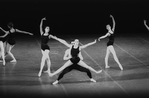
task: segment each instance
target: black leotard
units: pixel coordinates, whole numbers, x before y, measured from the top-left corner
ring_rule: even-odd
[[[16,32],[17,34],[16,29],[12,34],[10,30],[9,33],[6,37],[7,41],[7,43],[9,43],[11,45],[15,45],[16,41],[15,40]]]
[[[74,46],[72,46],[71,53],[72,58],[70,60],[72,63],[77,64],[80,60],[79,56],[78,58],[79,51],[80,53],[79,47],[75,49]]]
[[[50,50],[50,47],[48,45],[49,37],[49,33],[47,36],[43,34],[42,33],[41,40],[41,48],[43,51],[48,50]]]
[[[111,34],[110,32],[109,38],[109,42],[108,40],[107,46],[113,45],[114,41],[114,34]]]

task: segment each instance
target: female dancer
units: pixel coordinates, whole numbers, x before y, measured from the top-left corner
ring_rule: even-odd
[[[61,72],[61,71],[63,72],[59,75],[58,79],[52,84],[57,84],[59,81],[64,75],[65,74],[69,72],[73,69],[76,69],[80,71],[86,72],[90,79],[90,81],[96,82],[97,81],[93,79],[91,74],[90,70],[96,73],[101,73],[102,71],[103,70],[97,71],[93,69],[93,68],[89,66],[84,62],[83,63],[83,58],[80,51],[85,48],[96,43],[96,39],[95,41],[82,46],[79,46],[79,41],[78,39],[74,39],[76,40],[70,44],[69,44],[64,40],[61,39],[54,36],[51,37],[56,40],[57,40],[62,43],[68,47],[70,48],[66,50],[65,53],[64,58],[62,59],[67,60],[68,60],[63,66],[53,73],[48,74],[51,76],[53,76]]]
[[[149,28],[146,23],[148,21],[144,20],[144,24],[147,29],[149,30]]]
[[[116,55],[116,53],[113,46],[114,40],[114,35],[115,25],[115,21],[113,16],[111,14],[110,16],[112,19],[113,23],[113,27],[112,30],[110,25],[108,25],[106,26],[108,31],[109,32],[105,35],[101,37],[99,37],[98,41],[99,39],[99,41],[104,38],[109,37],[109,40],[107,44],[107,49],[105,59],[105,68],[109,68],[111,66],[108,66],[108,60],[110,52],[112,53],[115,60],[118,64],[121,70],[123,70],[123,68],[118,59]]]
[[[41,75],[42,71],[45,64],[45,60],[47,63],[48,70],[46,72],[50,73],[50,69],[51,63],[49,55],[50,49],[50,48],[47,44],[49,40],[51,37],[50,33],[49,35],[50,27],[46,26],[45,29],[45,31],[42,30],[43,20],[46,20],[46,18],[44,18],[41,20],[40,27],[41,41],[41,48],[42,56],[40,70],[38,74],[39,78]]]
[[[22,33],[32,35],[34,34],[25,31],[17,30],[19,29],[14,29],[13,23],[9,22],[11,23],[8,23],[8,27],[10,30],[9,31],[5,31],[5,30],[1,28],[2,31],[5,32],[5,35],[1,36],[2,38],[6,38],[6,40],[4,44],[4,48],[6,49],[4,49],[6,53],[4,54],[7,54],[11,56],[13,60],[10,62],[16,62],[16,60],[12,53],[11,52],[11,51],[14,46],[16,42],[15,39],[16,33]]]
[[[5,44],[4,44],[6,40],[6,38],[1,38],[0,36],[0,57],[2,57],[2,61],[4,66],[5,64],[5,53],[4,49],[5,45],[4,47]],[[2,31],[3,29],[0,27],[0,28]]]

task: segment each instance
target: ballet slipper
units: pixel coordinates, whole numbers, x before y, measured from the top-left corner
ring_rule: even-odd
[[[15,60],[11,60],[13,61],[9,61],[12,62],[18,62]]]
[[[95,83],[96,83],[96,79],[95,81],[92,77],[90,80],[91,81]]]

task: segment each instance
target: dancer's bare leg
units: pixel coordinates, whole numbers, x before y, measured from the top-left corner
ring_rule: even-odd
[[[78,64],[81,66],[86,68],[96,73],[97,73],[97,74],[102,72],[102,70],[97,71],[91,67],[86,64],[86,63],[81,60],[80,60]]]
[[[65,69],[67,67],[73,64],[72,63],[69,59],[63,66],[53,73],[50,73],[52,74],[48,76],[53,76],[59,73]],[[55,85],[58,84],[59,81],[57,79],[56,81],[51,84]]]
[[[50,74],[51,72],[51,61],[49,56],[48,55],[46,60],[47,64],[47,68],[49,68],[45,71],[43,72],[48,73]]]
[[[86,63],[81,60],[80,60],[78,64],[83,67],[88,69],[96,73],[99,73],[103,70],[98,71],[98,72],[91,67],[86,64]],[[96,80],[92,78],[90,78],[90,81],[95,82],[96,82]]]
[[[8,55],[7,50],[7,42],[5,42],[3,43],[4,49],[4,55],[6,58],[7,53]]]
[[[110,50],[108,45],[106,52],[105,61],[105,68],[110,68],[110,66],[108,66],[108,59],[110,54]]]
[[[115,51],[113,46],[110,46],[110,50],[113,55],[114,59],[117,63],[119,66],[122,71],[123,69],[123,68],[118,59]]]
[[[52,77],[53,76],[59,73],[65,69],[67,67],[73,64],[72,63],[69,59],[64,65],[54,72],[48,75]]]
[[[40,70],[38,74],[39,78],[41,75],[42,71],[45,64],[45,61],[48,60],[48,55],[49,57],[48,53],[49,55],[49,50],[44,50],[46,51],[41,50],[42,54],[41,65],[40,66]],[[49,64],[48,68],[50,66]]]
[[[15,45],[11,45],[7,43],[6,46],[6,50],[8,54],[9,55],[10,55],[13,60],[9,62],[16,62],[16,60],[14,56],[11,52],[11,51],[14,46]]]
[[[0,46],[1,54],[3,65],[7,64],[6,63],[5,61],[4,50],[4,46],[2,41],[0,41]]]

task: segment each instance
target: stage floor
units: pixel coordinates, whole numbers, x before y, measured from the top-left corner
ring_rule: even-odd
[[[27,96],[46,97],[80,97],[84,96],[89,97],[96,96],[100,98],[104,97],[117,96],[124,97],[129,97],[141,95],[141,96],[146,95],[149,91],[149,39],[141,37],[116,37],[114,47],[117,55],[124,69],[123,71],[120,70],[117,64],[114,60],[111,54],[109,60],[110,69],[105,69],[104,59],[106,52],[106,45],[107,39],[102,40],[94,45],[90,46],[83,50],[82,49],[82,54],[84,58],[84,62],[91,66],[97,70],[103,69],[103,72],[99,74],[92,73],[93,78],[98,81],[97,83],[93,83],[89,81],[89,79],[85,73],[74,70],[65,75],[62,79],[59,84],[55,85],[50,84],[57,79],[57,76],[49,77],[47,73],[42,73],[41,77],[38,77],[38,74],[40,66],[41,56],[42,56],[39,44],[39,40],[35,38],[31,38],[31,39],[27,41],[18,39],[16,45],[12,50],[12,52],[17,59],[17,63],[10,63],[11,58],[8,55],[6,58],[6,65],[4,66],[0,62],[0,92],[3,97],[14,96],[18,97],[22,96],[23,97]],[[67,47],[60,43],[52,39],[49,43],[51,50],[49,55],[51,59],[52,65],[52,71],[54,71],[61,67],[66,61],[63,61],[63,56],[65,51]],[[94,40],[96,37],[91,37],[82,38],[81,36],[80,40],[81,44],[85,44]],[[69,42],[74,37],[69,36],[67,40]],[[47,66],[43,69],[46,70]]]

